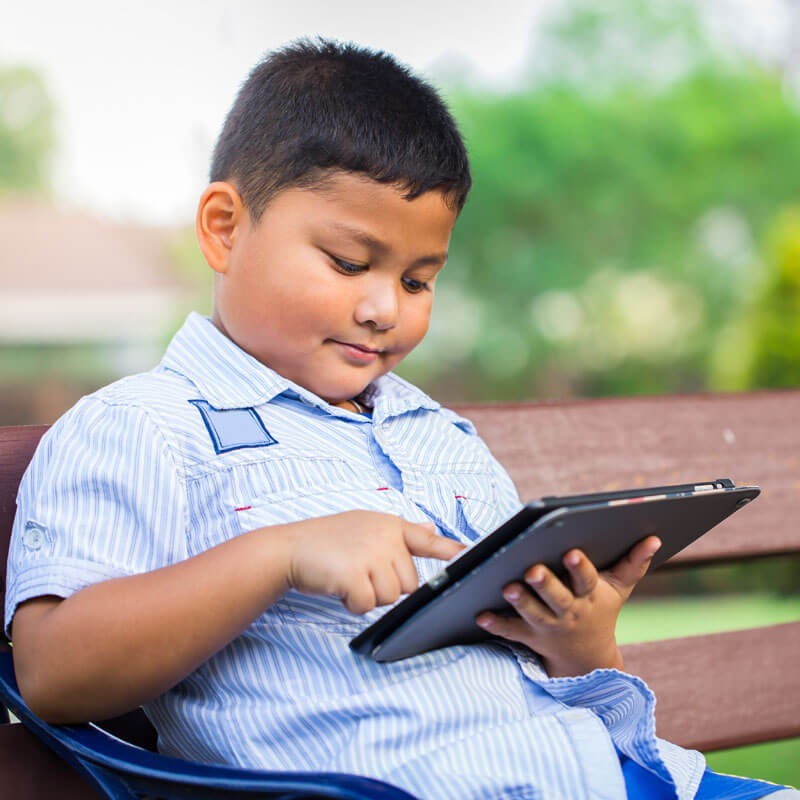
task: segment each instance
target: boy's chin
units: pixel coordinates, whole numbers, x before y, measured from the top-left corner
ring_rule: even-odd
[[[331,371],[320,369],[313,375],[314,385],[305,386],[330,404],[337,405],[358,397],[372,383],[392,370],[402,359],[394,358],[388,363],[384,358],[380,358],[373,363],[362,366],[338,365]],[[323,367],[331,367],[328,363]]]
[[[340,391],[338,391],[329,395],[323,394],[319,394],[328,404],[336,406],[348,402],[353,398],[357,398],[367,387],[369,383],[368,383],[354,387],[351,392],[347,392],[344,394]]]
[[[353,382],[343,386],[341,384],[335,387],[329,387],[329,391],[322,390],[316,393],[329,404],[334,406],[348,402],[353,398],[359,397],[370,384],[384,373],[384,371],[376,375],[372,374],[367,378],[360,382]]]

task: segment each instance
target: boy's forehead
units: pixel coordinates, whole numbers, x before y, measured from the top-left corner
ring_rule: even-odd
[[[322,185],[296,190],[297,208],[307,211],[306,221],[313,229],[348,238],[379,250],[386,237],[409,236],[447,243],[456,217],[456,211],[450,206],[444,193],[434,188],[411,200],[406,199],[407,188],[396,184],[384,184],[367,177],[344,173],[328,177]]]
[[[449,210],[446,196],[441,190],[433,189],[411,200],[405,198],[409,191],[408,187],[402,184],[381,182],[364,175],[336,170],[326,175],[306,190],[334,204],[348,204],[354,201],[370,206],[377,199],[393,205],[413,205],[424,198],[423,202],[440,204]]]

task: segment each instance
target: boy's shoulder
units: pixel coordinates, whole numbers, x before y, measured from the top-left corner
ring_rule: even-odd
[[[131,416],[140,415],[148,417],[156,424],[161,424],[184,413],[187,401],[193,397],[198,397],[197,389],[183,376],[158,365],[146,372],[126,376],[106,385],[83,397],[65,416],[75,412],[84,404],[116,411],[122,421],[128,409]]]
[[[42,440],[44,444],[56,445],[60,441],[66,448],[82,441],[88,448],[92,440],[97,440],[98,446],[115,447],[136,446],[143,451],[167,451],[176,465],[188,466],[197,448],[192,446],[192,440],[205,429],[196,423],[197,412],[191,402],[202,399],[196,387],[184,376],[159,365],[148,371],[123,377],[84,396],[55,422]]]
[[[184,376],[165,368],[160,364],[147,371],[123,377],[98,389],[86,397],[108,406],[128,407],[139,409],[146,413],[162,416],[177,412],[189,398],[198,396],[196,387]]]

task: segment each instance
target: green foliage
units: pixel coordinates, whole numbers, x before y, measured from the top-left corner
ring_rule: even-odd
[[[723,340],[753,339],[734,325],[778,261],[761,262],[758,249],[778,210],[799,200],[800,115],[778,76],[742,59],[722,58],[706,45],[685,6],[645,13],[646,4],[630,1],[621,5],[641,15],[627,17],[626,39],[641,39],[652,52],[678,39],[687,69],[666,82],[639,75],[621,60],[603,72],[601,56],[621,24],[619,16],[580,7],[556,30],[557,46],[544,44],[545,53],[557,52],[563,65],[581,58],[594,65],[592,74],[551,77],[508,95],[453,88],[449,99],[468,142],[475,188],[454,231],[450,261],[438,285],[448,295],[441,304],[438,296],[430,338],[409,361],[405,373],[448,398],[455,370],[469,376],[458,383],[459,399],[500,400],[539,396],[684,391],[719,387],[725,383],[713,367]],[[800,354],[800,336],[787,342],[785,323],[776,328],[772,307],[759,319],[758,349],[784,351],[783,364],[767,359],[781,375],[756,371],[742,379],[764,385],[799,384],[798,375],[785,370]],[[781,313],[784,320],[794,314],[786,304]]]
[[[760,281],[753,289],[740,316],[733,319],[722,329],[712,356],[710,382],[716,388],[733,391],[754,388],[800,386],[800,206],[791,206],[778,213],[767,232],[764,259],[760,272]]]
[[[717,57],[703,30],[693,4],[676,0],[607,0],[602,4],[585,0],[574,0],[564,5],[562,14],[552,19],[534,50],[536,60],[531,66],[531,75],[579,86],[583,92],[601,92],[624,83],[662,84]]]
[[[751,386],[800,386],[800,205],[787,209],[778,216],[768,236],[767,261],[769,266],[766,281],[755,304],[752,328],[753,342],[753,359],[750,377]]]
[[[53,126],[54,110],[42,79],[34,70],[26,67],[0,67],[0,190],[33,191],[44,191],[49,190],[51,159],[55,139]]]

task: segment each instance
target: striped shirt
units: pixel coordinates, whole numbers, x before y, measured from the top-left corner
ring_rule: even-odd
[[[435,521],[440,534],[468,543],[489,532],[522,505],[512,482],[470,423],[391,372],[377,379],[366,389],[372,416],[358,414],[331,405],[250,357],[199,314],[191,314],[154,370],[118,381],[84,398],[46,432],[21,483],[9,557],[6,621],[23,600],[46,594],[65,597],[94,582],[171,565],[254,528],[357,509],[392,513],[414,522]],[[549,679],[532,651],[503,642],[449,647],[398,662],[379,664],[348,649],[348,641],[387,609],[354,616],[334,597],[306,596],[291,590],[227,646],[145,710],[157,728],[162,752],[189,759],[268,769],[338,771],[378,777],[424,798],[603,798],[626,797],[619,752],[664,780],[680,800],[694,797],[705,767],[704,757],[655,738],[654,695],[641,679],[615,670],[598,670],[580,677]],[[425,581],[442,567],[439,560],[416,558],[420,578]]]

